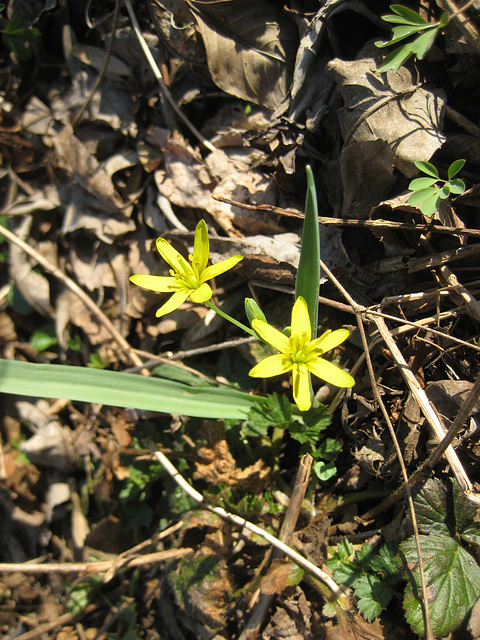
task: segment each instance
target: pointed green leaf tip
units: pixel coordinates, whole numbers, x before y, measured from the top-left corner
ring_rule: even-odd
[[[315,338],[317,334],[319,285],[320,281],[320,242],[317,198],[312,169],[308,165],[306,169],[307,179],[307,189],[305,211],[300,260],[297,275],[295,296],[297,300],[301,296],[307,304],[312,334],[309,338]]]

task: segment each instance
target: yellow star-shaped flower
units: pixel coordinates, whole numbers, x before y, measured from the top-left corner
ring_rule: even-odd
[[[202,219],[197,225],[195,232],[193,255],[189,255],[189,262],[163,238],[158,238],[156,242],[157,249],[166,262],[170,265],[170,276],[134,275],[130,277],[131,282],[148,290],[163,293],[174,293],[167,302],[157,310],[156,316],[160,317],[175,310],[189,297],[196,303],[206,302],[210,299],[213,293],[211,288],[207,281],[221,274],[234,267],[244,257],[237,255],[223,260],[213,265],[207,266],[209,255],[209,242],[206,222]]]
[[[335,348],[348,338],[350,332],[346,329],[339,329],[335,331],[328,330],[321,337],[311,340],[312,333],[307,304],[303,297],[298,297],[293,307],[291,319],[291,333],[288,337],[265,321],[256,319],[252,320],[252,327],[261,338],[281,353],[267,357],[250,370],[249,376],[261,378],[270,377],[285,373],[291,370],[293,378],[293,394],[294,400],[300,410],[306,412],[312,405],[309,372],[325,381],[339,387],[351,387],[356,383],[352,376],[330,362],[321,357],[325,353]]]

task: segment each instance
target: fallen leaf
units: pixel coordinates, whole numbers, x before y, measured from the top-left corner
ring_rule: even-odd
[[[227,93],[273,110],[284,100],[289,87],[298,38],[295,26],[278,7],[264,0],[187,0],[195,18],[206,49],[208,68],[216,85]]]

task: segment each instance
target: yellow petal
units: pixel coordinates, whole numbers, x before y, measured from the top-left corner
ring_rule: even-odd
[[[160,317],[169,313],[177,309],[186,300],[191,291],[183,289],[174,293],[169,299],[162,307],[158,309],[156,313],[156,317]]]
[[[262,320],[253,319],[251,324],[255,332],[266,342],[282,353],[284,354],[288,354],[290,350],[289,339],[281,332]]]
[[[306,365],[302,364],[295,364],[293,367],[293,394],[294,400],[298,407],[302,411],[306,411],[310,408],[312,403],[310,385],[310,376]]]
[[[311,347],[322,349],[322,354],[335,348],[342,343],[348,338],[350,334],[349,330],[345,329],[339,329],[332,332],[333,331],[328,330],[318,338],[311,343]]]
[[[192,300],[197,303],[201,303],[211,299],[213,293],[211,287],[207,283],[203,283],[198,289],[191,291],[190,296]]]
[[[205,222],[202,218],[196,226],[194,241],[194,249],[192,259],[192,264],[198,264],[198,273],[199,275],[206,269],[209,256],[209,243],[207,227]]]
[[[250,370],[249,374],[251,377],[264,378],[275,376],[285,373],[292,368],[291,362],[281,354],[275,354],[277,355],[268,356]]]
[[[209,266],[205,269],[201,275],[202,282],[209,280],[223,273],[232,268],[239,262],[243,259],[244,256],[236,255]]]
[[[349,374],[330,362],[321,358],[317,358],[316,360],[308,363],[308,369],[316,376],[329,383],[342,388],[350,387],[354,386],[355,382],[354,378]]]
[[[297,336],[301,337],[305,333],[310,341],[312,334],[312,332],[307,303],[303,297],[299,296],[296,300],[292,310],[291,321],[291,336],[293,337]]]
[[[158,238],[156,242],[157,249],[165,261],[172,267],[174,271],[181,275],[189,276],[192,272],[191,266],[185,259],[168,241],[163,238]]]
[[[179,288],[179,283],[175,278],[166,276],[138,275],[132,275],[129,280],[134,284],[149,290],[162,293],[174,291]]]

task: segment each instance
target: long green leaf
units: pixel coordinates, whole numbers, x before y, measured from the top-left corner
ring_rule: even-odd
[[[263,399],[234,389],[205,387],[192,387],[175,381],[106,370],[101,370],[65,365],[38,364],[0,359],[0,393],[47,398],[65,398],[76,401],[91,402],[107,405],[178,414],[184,416],[217,419],[244,419],[256,400]]]
[[[312,330],[312,338],[316,338],[318,321],[318,306],[320,275],[320,244],[317,200],[314,180],[311,168],[307,165],[307,190],[304,225],[303,230],[301,252],[296,281],[296,298],[302,296],[307,304]]]

